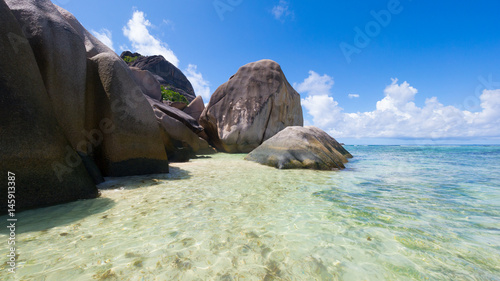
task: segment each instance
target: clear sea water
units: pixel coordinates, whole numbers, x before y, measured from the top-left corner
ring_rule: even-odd
[[[0,267],[0,280],[500,280],[500,146],[431,147],[425,146],[346,146],[354,156],[344,171],[279,170],[243,160],[244,155],[219,154],[185,163],[171,165],[171,174],[111,179],[100,186],[103,197],[19,213],[17,234],[18,266],[16,275],[8,274],[5,262]],[[0,233],[2,259],[6,260],[8,234],[4,228]],[[7,216],[0,218],[6,223]]]

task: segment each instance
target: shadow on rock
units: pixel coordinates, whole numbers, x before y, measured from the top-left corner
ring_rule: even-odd
[[[27,210],[16,214],[17,221],[16,224],[16,234],[47,230],[52,228],[69,224],[95,214],[101,213],[113,207],[115,203],[112,199],[106,198],[98,198],[96,199],[81,200],[49,207]],[[8,235],[9,228],[1,228],[0,234],[4,235]],[[1,216],[1,220],[6,221],[7,216]]]

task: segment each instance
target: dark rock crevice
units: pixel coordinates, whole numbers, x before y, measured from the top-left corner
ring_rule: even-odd
[[[270,122],[273,111],[273,106],[271,106],[271,107],[268,118],[265,124],[264,129],[261,140],[259,145],[263,143],[266,139],[266,134],[268,131],[269,122]],[[274,99],[271,97],[268,99],[271,104],[274,102]]]

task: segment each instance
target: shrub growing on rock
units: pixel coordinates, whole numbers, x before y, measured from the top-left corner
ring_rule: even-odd
[[[128,64],[131,63],[135,61],[140,57],[138,56],[133,57],[131,56],[126,56],[122,59]]]
[[[162,101],[163,100],[165,100],[175,102],[181,102],[186,104],[190,104],[189,103],[185,96],[181,95],[181,94],[163,86],[161,86]]]

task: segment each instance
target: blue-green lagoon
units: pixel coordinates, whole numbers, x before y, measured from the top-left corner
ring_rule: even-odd
[[[16,236],[18,267],[15,275],[9,274],[5,262],[0,269],[0,280],[500,280],[500,146],[346,146],[354,156],[343,171],[279,170],[243,160],[245,155],[218,154],[184,163],[171,164],[171,174],[109,179],[99,186],[103,194],[99,199],[81,201],[18,213]],[[8,253],[7,229],[0,231],[0,252]]]

